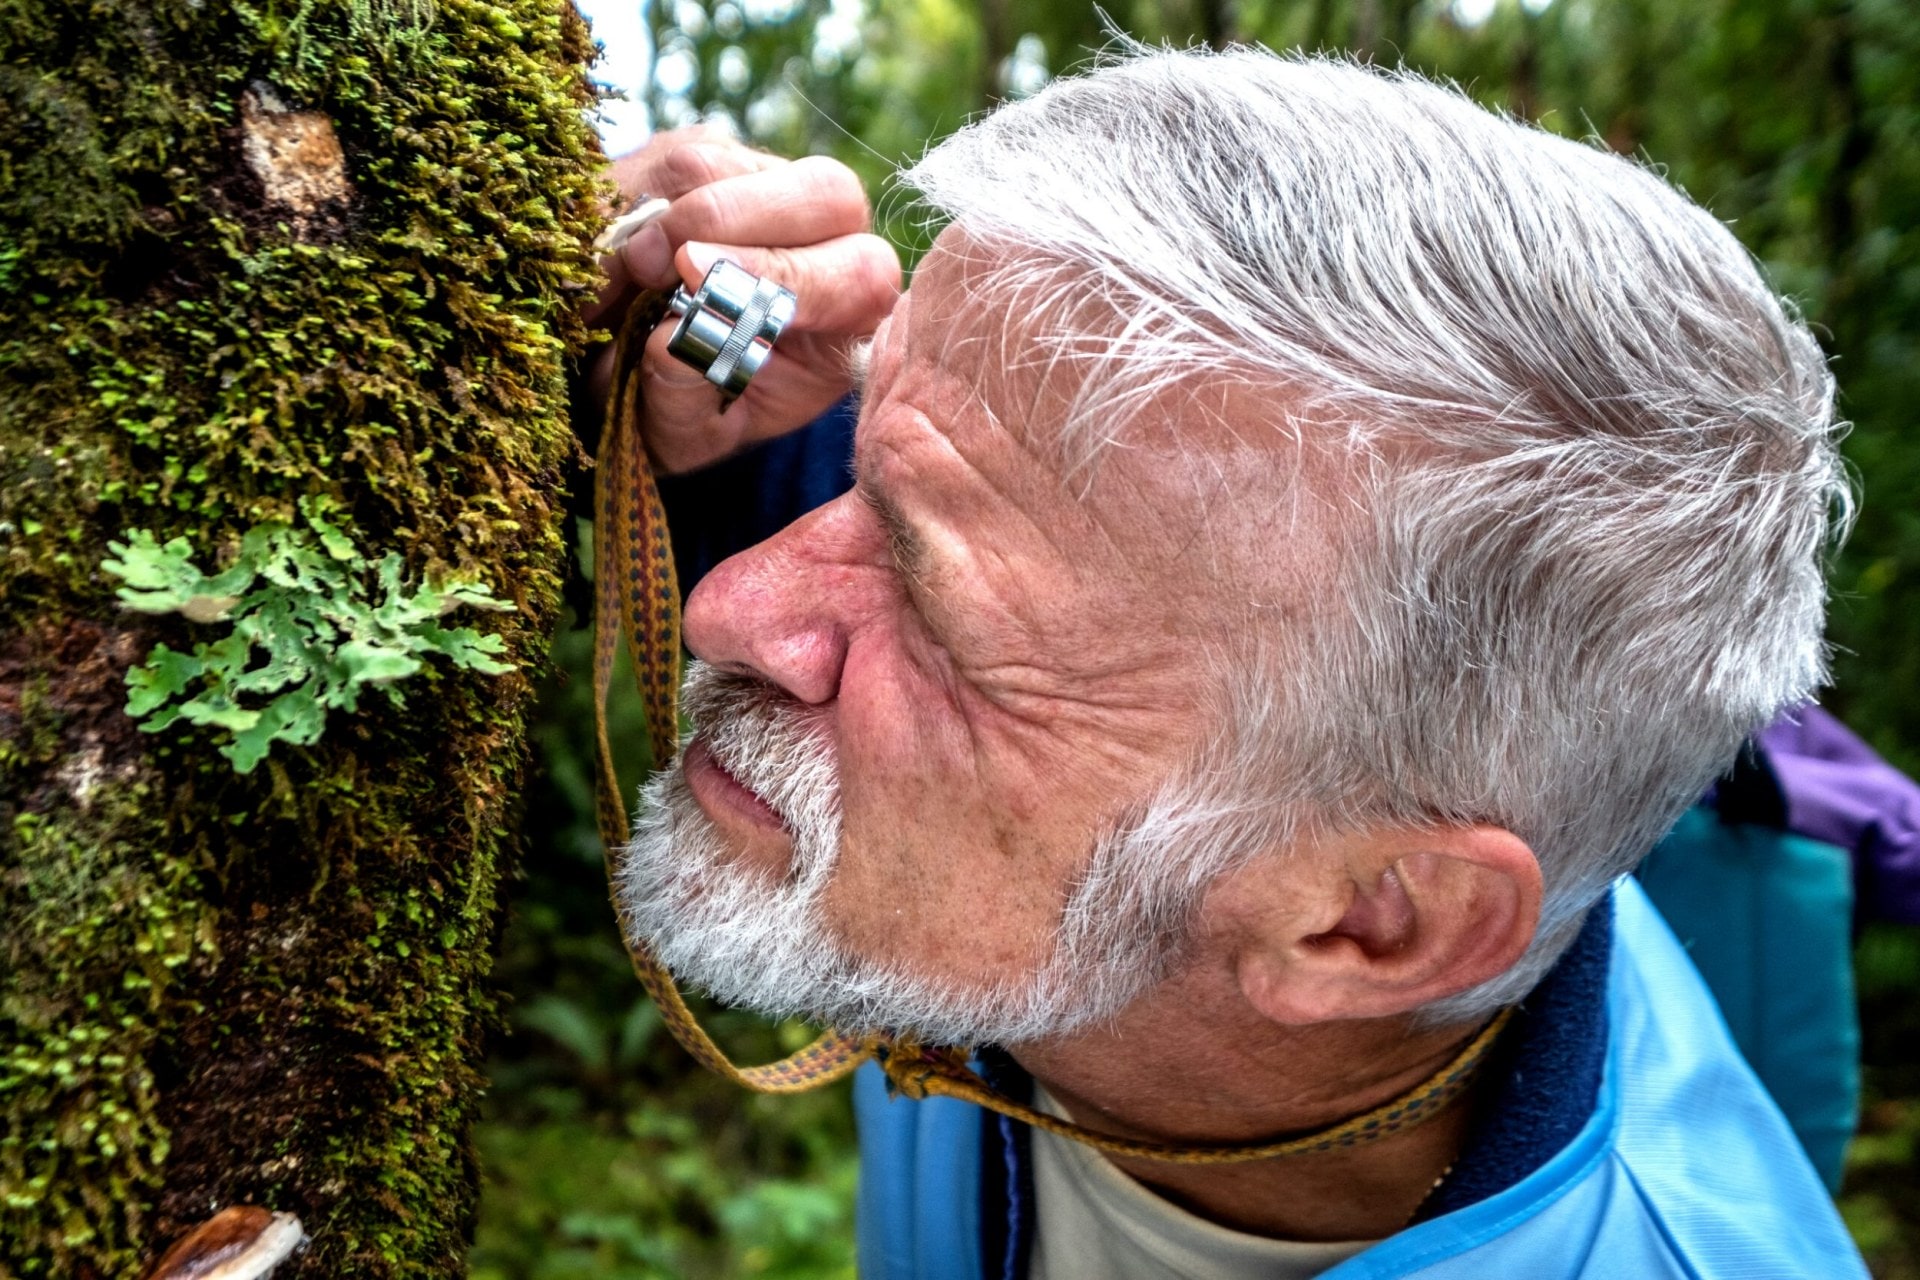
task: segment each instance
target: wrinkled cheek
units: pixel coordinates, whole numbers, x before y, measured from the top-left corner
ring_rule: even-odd
[[[940,691],[924,681],[898,681],[872,690],[871,696],[842,694],[837,728],[843,820],[851,839],[865,842],[864,852],[899,883],[909,883],[931,874],[938,861],[927,854],[970,842],[987,826],[986,798],[971,745]]]
[[[1010,819],[988,777],[995,771],[981,756],[964,716],[946,689],[910,670],[869,671],[866,684],[844,681],[836,714],[844,833],[840,862],[825,899],[826,914],[844,944],[863,956],[920,974],[974,984],[1032,971],[1049,956],[1065,891],[1023,823]]]
[[[847,829],[838,870],[823,899],[824,917],[840,945],[866,961],[918,977],[981,990],[1019,981],[1041,969],[1053,954],[1065,894],[1062,886],[1006,866],[1003,858],[976,841],[943,837],[883,824],[875,828]]]

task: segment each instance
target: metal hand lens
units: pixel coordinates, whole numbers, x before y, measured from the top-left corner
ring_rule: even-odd
[[[679,320],[669,342],[669,353],[699,371],[729,399],[738,396],[764,364],[778,336],[795,315],[796,294],[768,280],[754,276],[736,263],[721,259],[708,271],[697,293],[690,295],[680,286],[669,299],[670,310]],[[603,254],[613,253],[640,230],[668,212],[668,200],[642,196],[630,211],[612,221],[595,240],[594,249]]]
[[[770,280],[755,276],[732,261],[720,260],[711,267],[695,295],[678,287],[668,305],[679,320],[667,344],[670,354],[698,370],[729,399],[740,394],[765,363],[779,334],[795,315],[797,295]]]

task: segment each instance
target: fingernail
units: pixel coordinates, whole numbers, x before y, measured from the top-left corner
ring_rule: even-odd
[[[633,234],[620,250],[630,274],[635,281],[648,288],[661,288],[676,281],[674,256],[664,231],[657,226],[648,226]]]
[[[682,247],[688,269],[686,276],[689,285],[697,284],[722,257],[720,249],[715,245],[688,240]]]

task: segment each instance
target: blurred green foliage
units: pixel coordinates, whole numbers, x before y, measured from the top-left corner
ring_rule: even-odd
[[[1920,1280],[1920,1166],[1915,1157],[1920,1144],[1920,1003],[1914,996],[1920,985],[1920,929],[1882,924],[1867,928],[1856,949],[1856,970],[1860,993],[1867,1089],[1859,1133],[1849,1149],[1847,1183],[1841,1201],[1842,1212],[1880,1280]]]
[[[504,942],[499,974],[512,997],[508,1028],[489,1066],[494,1087],[477,1138],[485,1180],[471,1271],[476,1280],[656,1280],[666,1277],[851,1277],[855,1161],[847,1085],[793,1099],[748,1095],[698,1069],[675,1045],[635,980],[612,918],[592,802],[590,634],[576,628],[560,634],[538,739],[547,767],[527,796],[528,859]],[[811,1033],[801,1024],[777,1025],[690,999],[718,1040],[743,1061],[770,1060],[804,1045]],[[646,771],[647,746],[637,698],[615,696],[610,727],[629,794]],[[622,659],[615,690],[632,689]]]
[[[1121,0],[1106,5],[1035,0],[662,0],[650,14],[658,52],[648,102],[662,124],[724,115],[772,151],[837,155],[868,181],[880,228],[915,259],[927,234],[911,203],[888,185],[893,169],[1001,98],[1030,92],[1125,33],[1144,40],[1326,49],[1455,79],[1486,104],[1647,160],[1727,221],[1813,323],[1834,360],[1864,501],[1856,532],[1834,565],[1837,681],[1827,701],[1897,765],[1920,771],[1920,443],[1904,420],[1920,396],[1920,16],[1906,0]],[[480,1144],[489,1173],[473,1267],[483,1277],[851,1274],[852,1133],[842,1093],[782,1101],[741,1096],[698,1073],[665,1038],[639,996],[613,934],[591,819],[584,636],[562,637],[559,664],[576,675],[550,692],[543,736],[549,772],[529,809],[530,867],[507,938],[501,978],[517,998]],[[1861,938],[1859,986],[1867,1032],[1868,1101],[1842,1207],[1880,1277],[1920,1279],[1920,1181],[1913,1159],[1920,1114],[1920,934],[1878,925]],[[805,1032],[727,1014],[715,1019],[724,1040],[747,1059],[796,1045]],[[620,726],[624,760],[644,758],[635,711]]]

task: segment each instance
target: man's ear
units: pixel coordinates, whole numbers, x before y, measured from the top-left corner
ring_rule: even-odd
[[[1392,1016],[1463,991],[1508,970],[1524,953],[1536,934],[1543,887],[1537,861],[1527,844],[1503,828],[1476,825],[1368,833],[1334,838],[1311,855],[1330,859],[1333,875],[1321,881],[1317,909],[1259,914],[1236,959],[1241,993],[1265,1016],[1284,1025]]]

